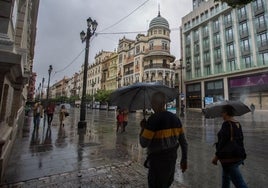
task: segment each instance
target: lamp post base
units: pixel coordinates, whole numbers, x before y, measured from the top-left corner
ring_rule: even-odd
[[[82,129],[86,127],[87,126],[87,122],[85,121],[79,121],[78,124],[78,129]]]

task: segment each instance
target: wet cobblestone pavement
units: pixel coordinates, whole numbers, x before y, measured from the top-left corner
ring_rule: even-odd
[[[137,112],[129,114],[129,123],[127,127],[127,132],[121,133],[116,133],[115,116],[115,112],[111,111],[88,110],[87,115],[87,130],[77,132],[77,124],[79,116],[79,109],[70,109],[70,117],[68,117],[63,129],[59,128],[58,117],[56,113],[53,121],[53,125],[49,128],[45,125],[41,124],[39,130],[34,132],[32,126],[32,117],[25,118],[25,125],[19,133],[4,177],[4,181],[1,187],[103,187],[147,187],[147,170],[142,165],[146,155],[146,151],[140,147],[138,141],[139,127],[139,123],[142,118],[142,114]],[[185,117],[181,118],[186,131],[186,134],[189,145],[188,170],[182,174],[177,166],[174,183],[171,187],[213,188],[220,187],[221,177],[221,167],[212,165],[211,160],[215,152],[213,145],[216,140],[216,136],[221,124],[221,119],[205,119],[200,112],[188,111]],[[248,155],[244,166],[241,166],[241,170],[246,181],[249,187],[265,188],[268,183],[267,177],[268,173],[267,149],[268,143],[267,137],[268,133],[268,111],[256,111],[255,115],[248,114],[237,118],[242,124],[244,133],[246,150]],[[179,164],[180,156],[180,150],[177,161]]]

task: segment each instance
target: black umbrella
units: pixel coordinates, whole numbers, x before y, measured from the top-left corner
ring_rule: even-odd
[[[173,100],[178,96],[178,92],[175,88],[171,88],[165,85],[155,82],[151,82],[147,83],[141,82],[142,83],[137,83],[117,89],[111,95],[110,99],[110,103],[111,105],[115,105],[121,108],[125,108],[129,110],[136,110],[141,109],[145,110],[146,109],[151,108],[151,98],[154,93],[160,91],[164,93],[166,97],[166,102],[169,102]]]
[[[240,116],[245,114],[251,111],[248,107],[248,106],[243,103],[240,101],[220,101],[222,102],[217,102],[207,105],[204,111],[205,115],[205,118],[212,118],[221,117],[222,111],[222,107],[225,105],[231,105],[233,107],[234,111],[234,115],[236,116]]]

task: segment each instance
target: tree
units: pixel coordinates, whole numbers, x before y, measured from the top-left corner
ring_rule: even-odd
[[[220,1],[224,3],[226,3],[233,8],[234,8],[245,5],[254,1],[255,0],[213,0],[216,2]]]
[[[100,102],[101,103],[107,103],[109,100],[110,95],[112,91],[110,90],[98,90],[96,94],[95,95],[95,100]]]

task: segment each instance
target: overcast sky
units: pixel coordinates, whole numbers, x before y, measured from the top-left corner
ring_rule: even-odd
[[[81,66],[84,62],[84,53],[85,43],[82,44],[79,35],[82,30],[86,31],[87,26],[86,19],[90,17],[98,22],[97,32],[109,32],[107,33],[118,32],[147,31],[150,21],[158,15],[158,3],[160,6],[161,16],[167,19],[171,29],[178,28],[181,24],[181,18],[189,13],[192,9],[192,0],[150,0],[146,2],[148,0],[41,0],[40,3],[37,27],[37,36],[36,40],[34,64],[33,71],[37,73],[37,77],[36,86],[40,83],[43,77],[45,78],[45,85],[47,85],[48,77],[48,71],[49,65],[53,65],[53,71],[51,75],[51,84],[53,84],[61,79],[65,76],[70,77],[81,69]],[[124,35],[124,34],[108,35],[99,34],[92,39],[89,54],[89,64],[93,63],[95,55],[101,50],[112,51],[117,48],[118,42]],[[175,30],[171,32],[171,54],[180,59],[180,51],[179,30]],[[136,8],[143,4],[145,1],[146,3],[136,11],[118,24],[104,31],[102,30],[114,24],[132,12]],[[134,40],[137,34],[125,34],[125,37]]]

